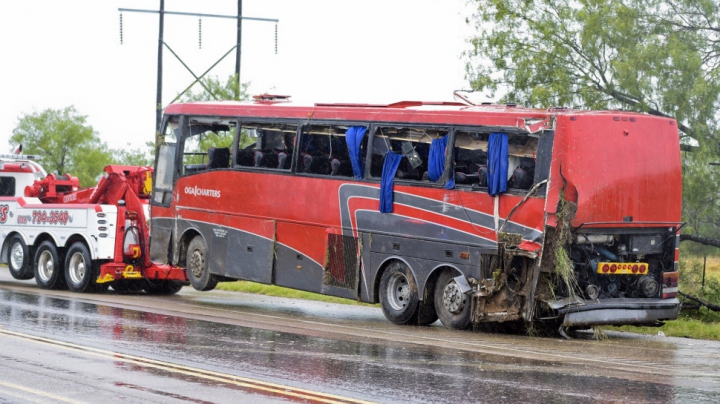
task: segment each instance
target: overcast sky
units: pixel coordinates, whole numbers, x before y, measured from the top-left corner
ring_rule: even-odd
[[[454,90],[468,87],[462,53],[469,48],[467,40],[473,33],[464,21],[471,11],[465,0],[243,0],[243,16],[277,19],[278,41],[275,55],[275,23],[244,20],[243,26],[241,80],[250,83],[249,94],[270,93],[291,95],[295,102],[391,102],[403,100],[452,100]],[[0,154],[11,150],[9,139],[20,115],[50,108],[58,109],[74,105],[111,148],[138,148],[154,138],[158,31],[158,14],[123,13],[123,42],[121,46],[118,8],[158,9],[160,0],[0,0]],[[228,19],[202,18],[202,49],[199,49],[198,17],[167,15],[165,21],[165,41],[198,76],[235,45],[236,21]],[[164,53],[163,105],[167,104],[194,79],[167,49]],[[237,15],[237,0],[211,0],[205,1],[165,0],[165,10],[170,11]],[[232,53],[210,73],[223,79],[234,72],[235,60]]]

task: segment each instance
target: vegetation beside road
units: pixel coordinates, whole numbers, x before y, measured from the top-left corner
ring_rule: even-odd
[[[720,313],[711,311],[703,306],[698,309],[683,310],[677,320],[667,322],[661,327],[635,327],[631,326],[613,327],[606,327],[606,329],[625,331],[646,334],[657,334],[662,331],[666,336],[684,337],[698,339],[720,340]],[[692,257],[681,261],[680,276],[680,290],[686,293],[703,298],[708,301],[716,303],[720,302],[720,257],[708,257],[705,276],[705,286],[702,285],[703,260],[699,257]],[[688,300],[688,304],[694,303]]]
[[[232,291],[259,294],[274,296],[309,300],[326,302],[352,305],[371,306],[378,306],[371,304],[363,303],[358,301],[319,294],[291,289],[273,285],[269,285],[246,281],[236,281],[234,282],[224,282],[218,284],[217,289],[228,291]]]

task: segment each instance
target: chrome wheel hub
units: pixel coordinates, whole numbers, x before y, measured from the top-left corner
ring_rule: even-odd
[[[71,258],[69,265],[69,272],[71,280],[74,284],[79,284],[84,280],[85,276],[86,267],[83,255],[80,253],[75,253]]]
[[[453,314],[458,314],[462,312],[464,308],[465,304],[465,297],[461,291],[459,287],[455,281],[450,281],[445,287],[443,293],[443,303],[446,310]]]
[[[52,255],[49,251],[43,251],[40,256],[38,260],[38,274],[43,281],[49,281],[53,274],[54,268],[54,261]]]
[[[189,265],[192,273],[196,278],[200,278],[203,274],[204,268],[204,257],[201,251],[195,250],[191,256],[191,259]]]
[[[23,265],[24,259],[24,254],[22,246],[20,243],[16,243],[12,246],[11,253],[11,262],[13,267],[17,269],[21,269]]]
[[[404,309],[408,305],[410,294],[410,287],[407,278],[401,274],[394,274],[388,282],[387,293],[388,302],[393,309],[399,311]]]

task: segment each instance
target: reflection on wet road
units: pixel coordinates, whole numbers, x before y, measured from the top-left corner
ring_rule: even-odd
[[[50,393],[84,402],[114,402],[129,390],[153,402],[247,402],[349,400],[389,402],[717,402],[720,398],[720,358],[717,343],[687,340],[614,337],[607,341],[563,341],[555,339],[454,332],[438,327],[416,328],[394,326],[385,322],[377,308],[342,306],[218,292],[200,293],[185,290],[178,296],[167,298],[143,296],[87,295],[42,291],[3,279],[0,286],[0,380],[19,386],[39,386],[20,377],[8,378],[5,373],[33,375],[33,367],[40,377],[56,377],[46,373],[54,369],[61,374],[87,378],[89,386],[79,390],[91,396],[61,394],[78,387],[70,380],[67,386],[54,386]],[[5,391],[17,391],[0,383],[0,404]],[[78,346],[70,351],[53,340]],[[259,391],[258,386],[279,391]],[[111,382],[111,376],[123,382]]]

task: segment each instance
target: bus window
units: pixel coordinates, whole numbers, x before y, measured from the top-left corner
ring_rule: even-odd
[[[292,164],[292,157],[297,131],[297,125],[281,123],[242,122],[236,159],[236,166],[284,170],[289,170]]]
[[[455,136],[455,144],[453,150],[453,161],[455,184],[460,185],[476,185],[482,187],[487,187],[488,159],[487,155],[489,136],[489,132],[480,132],[457,130]],[[507,188],[529,189],[534,182],[535,160],[538,145],[537,138],[522,134],[512,134],[508,135],[508,157]]]
[[[300,138],[299,156],[297,160],[296,172],[303,173],[335,176],[342,177],[353,177],[353,171],[345,134],[350,126],[322,125],[313,124],[304,126]],[[367,142],[366,137],[364,137],[360,147],[363,157]]]
[[[204,118],[189,118],[188,132],[183,143],[182,174],[187,175],[211,169],[229,168],[230,150],[234,136],[236,124],[234,120],[202,117]]]
[[[2,176],[0,179],[0,196],[15,196],[15,191],[16,183],[14,177],[7,176]]]
[[[402,155],[401,161],[395,176],[396,179],[430,182],[428,174],[428,165],[430,146],[433,140],[438,139],[448,134],[448,129],[401,127],[377,127],[373,139],[370,166],[370,176],[377,178],[381,177],[385,155],[390,151]]]

